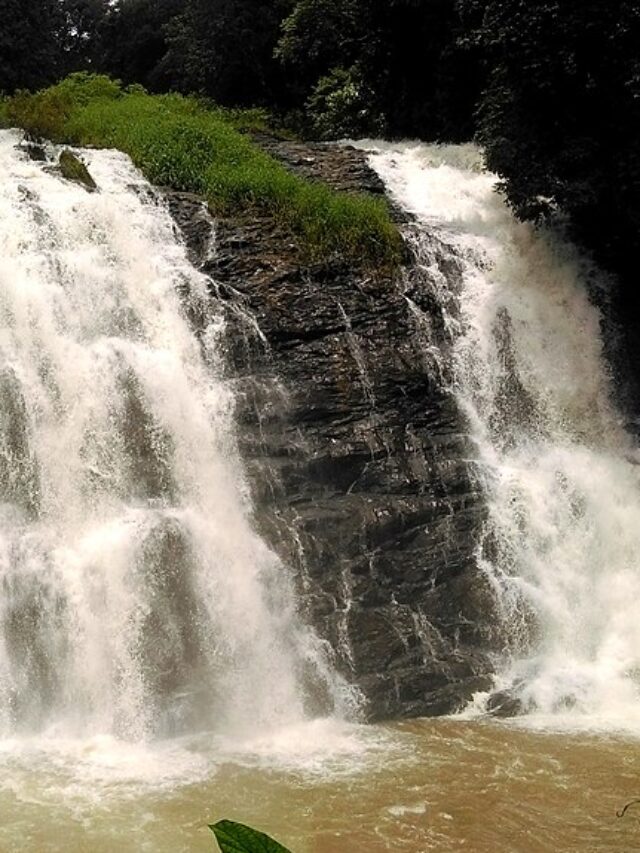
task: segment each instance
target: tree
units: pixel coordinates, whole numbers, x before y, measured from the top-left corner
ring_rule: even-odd
[[[175,86],[176,81],[172,68],[167,64],[166,55],[168,50],[167,33],[171,23],[185,6],[183,0],[120,0],[113,5],[107,7],[98,28],[95,55],[95,69],[128,83],[139,83],[152,91],[162,91]]]
[[[455,0],[302,0],[298,0],[284,24],[277,55],[298,81],[298,86],[304,96],[317,104],[330,79],[337,80],[347,75],[350,87],[359,89],[360,100],[365,89],[369,92],[367,107],[372,131],[378,132],[383,117],[387,134],[394,136],[420,136],[424,138],[457,140],[469,138],[473,128],[473,110],[480,91],[477,61],[473,53],[457,46],[462,30]],[[354,132],[360,129],[363,109],[359,111]],[[352,99],[346,101],[351,109]]]
[[[489,70],[489,82],[480,104],[479,137],[486,149],[488,165],[502,177],[504,191],[517,216],[536,221],[553,216],[559,209],[569,217],[575,236],[611,269],[631,278],[640,241],[640,60],[637,47],[640,42],[640,4],[635,0],[548,0],[532,3],[527,0],[462,0],[460,8],[469,32],[469,40],[482,50]]]
[[[80,70],[87,70],[95,68],[98,62],[100,39],[100,29],[109,8],[103,0],[61,0],[61,5],[64,18],[63,29],[60,36],[60,46],[63,52],[62,62],[64,75]]]
[[[59,0],[0,0],[0,19],[2,23],[0,30],[0,91],[11,93],[20,88],[36,89],[54,81],[59,74],[62,58],[61,44],[60,40],[64,25],[64,18]]]
[[[176,17],[167,30],[169,47],[166,59],[166,69],[179,90],[203,93],[223,105],[262,105],[272,103],[281,85],[280,72],[273,55],[281,21],[288,4],[287,0],[186,0],[183,13]]]

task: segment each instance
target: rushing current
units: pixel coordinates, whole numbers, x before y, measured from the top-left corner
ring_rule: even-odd
[[[640,727],[640,614],[637,595],[640,584],[640,455],[612,401],[612,380],[604,353],[601,316],[590,298],[601,283],[576,252],[557,237],[516,221],[496,189],[496,178],[483,169],[480,152],[472,146],[374,145],[371,161],[397,202],[417,219],[407,230],[420,262],[428,268],[447,327],[450,348],[439,356],[450,360],[451,385],[469,421],[489,506],[489,522],[477,556],[496,593],[505,652],[498,661],[497,687],[510,690],[524,710],[548,721]]]
[[[530,733],[469,714],[462,718],[366,727],[314,718],[314,695],[341,711],[351,696],[332,672],[321,642],[298,618],[290,573],[254,531],[249,489],[235,443],[233,384],[225,377],[225,322],[206,281],[191,265],[162,203],[124,156],[113,152],[81,152],[101,190],[93,194],[63,180],[48,164],[31,162],[17,147],[18,134],[0,131],[0,614],[0,850],[24,853],[205,852],[213,845],[206,823],[229,817],[264,828],[298,853],[500,850],[636,849],[637,824],[615,818],[615,810],[638,794],[638,739]],[[566,245],[513,220],[475,148],[364,143],[395,200],[416,218],[405,227],[443,316],[448,341],[435,348],[425,319],[425,346],[466,413],[488,505],[488,521],[477,556],[496,597],[500,617],[496,688],[510,690],[528,713],[524,722],[639,729],[640,622],[636,602],[640,562],[640,457],[613,404],[599,314],[588,297],[593,274]],[[195,332],[187,317],[202,318]]]
[[[303,720],[308,712],[307,688],[320,680],[337,692],[319,640],[299,622],[288,571],[253,530],[248,489],[234,439],[234,398],[221,366],[223,322],[208,294],[206,279],[191,266],[165,209],[123,154],[93,151],[83,153],[100,191],[92,194],[17,151],[18,134],[0,132],[0,484],[0,735],[43,733],[67,737],[107,734],[134,741],[192,731],[263,730]],[[199,336],[189,327],[187,312],[207,317]]]

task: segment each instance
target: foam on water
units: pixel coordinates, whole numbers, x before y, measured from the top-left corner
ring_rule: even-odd
[[[298,617],[290,572],[253,529],[249,491],[235,441],[233,386],[224,378],[223,321],[204,277],[191,266],[166,209],[125,156],[113,151],[81,152],[100,189],[92,195],[17,151],[18,133],[0,132],[0,505],[0,734],[3,754],[73,754],[80,763],[126,775],[131,770],[161,779],[160,763],[170,766],[170,775],[200,773],[200,759],[189,754],[143,758],[144,744],[204,731],[239,739],[301,725],[319,714],[312,696],[325,695],[323,712],[343,717],[352,697],[332,671],[323,645]],[[185,317],[189,312],[207,319],[197,335]]]
[[[393,145],[364,142],[372,151],[371,161],[397,202],[416,216],[417,223],[406,228],[420,262],[432,268],[450,335],[454,390],[470,424],[491,515],[478,558],[496,594],[505,646],[495,687],[516,694],[529,714],[529,725],[640,730],[640,612],[637,595],[640,584],[640,471],[638,450],[611,401],[611,377],[604,357],[600,314],[590,299],[589,290],[602,285],[572,248],[551,235],[516,221],[495,189],[496,178],[483,170],[480,152],[472,146]],[[459,274],[451,278],[438,275],[438,260],[444,260]]]
[[[326,719],[309,721],[252,737],[236,738],[212,732],[155,742],[128,742],[110,735],[54,740],[47,731],[38,737],[6,739],[0,743],[0,792],[13,795],[18,802],[44,805],[86,808],[89,802],[104,804],[149,795],[168,795],[189,786],[212,782],[218,775],[253,770],[257,773],[276,773],[297,778],[331,780],[377,772],[381,764],[402,766],[415,760],[405,737],[389,730]]]

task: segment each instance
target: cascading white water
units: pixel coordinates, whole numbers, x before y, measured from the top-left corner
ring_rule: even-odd
[[[339,702],[339,692],[315,635],[299,623],[288,571],[252,529],[250,500],[234,438],[234,396],[220,373],[222,320],[210,303],[205,279],[189,263],[166,211],[124,155],[96,150],[82,154],[101,190],[92,195],[17,151],[18,133],[0,132],[0,496],[0,736],[46,731],[64,738],[109,733],[131,740],[196,730],[258,731],[306,718],[306,686],[320,683]],[[199,341],[184,316],[189,305],[209,317]]]
[[[496,592],[508,645],[496,687],[513,690],[527,710],[545,718],[638,727],[640,723],[640,609],[637,602],[640,583],[640,457],[612,403],[610,375],[603,354],[599,312],[590,302],[587,288],[589,271],[569,246],[516,220],[495,190],[496,178],[483,170],[480,152],[472,146],[389,145],[363,142],[372,151],[371,162],[399,204],[416,216],[417,224],[406,229],[421,262],[430,268],[450,338],[454,390],[470,423],[488,498],[489,523],[479,558]],[[454,277],[441,274],[443,264],[456,271]]]

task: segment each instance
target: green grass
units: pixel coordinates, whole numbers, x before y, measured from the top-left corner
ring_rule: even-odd
[[[340,193],[319,182],[305,181],[286,170],[281,164],[255,146],[238,128],[259,128],[268,121],[259,111],[230,112],[208,107],[196,99],[173,94],[151,96],[138,86],[124,89],[106,77],[76,73],[55,86],[35,94],[19,93],[10,99],[5,109],[8,119],[31,135],[82,146],[116,148],[126,152],[152,183],[202,194],[215,214],[268,213],[289,230],[305,257],[314,261],[340,255],[364,266],[389,268],[400,262],[401,240],[384,200],[363,195]]]

